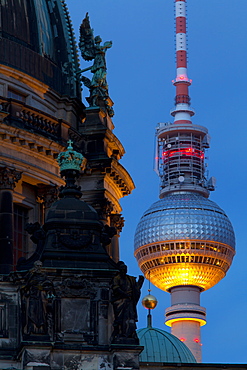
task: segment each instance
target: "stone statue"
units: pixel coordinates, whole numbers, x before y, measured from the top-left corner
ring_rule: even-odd
[[[106,80],[106,73],[107,69],[105,56],[107,49],[111,48],[113,42],[109,41],[104,43],[104,45],[101,45],[102,40],[100,36],[96,36],[94,39],[93,31],[92,27],[91,29],[88,13],[87,13],[80,27],[80,39],[79,46],[83,59],[87,61],[94,60],[94,62],[92,66],[81,71],[82,72],[89,70],[93,73],[93,77],[91,81],[86,77],[82,75],[81,79],[85,86],[89,88],[90,92],[90,97],[88,100],[90,106],[98,106],[100,100],[103,101],[104,105],[107,110],[109,115],[113,117],[114,112],[109,102],[108,86]]]
[[[137,313],[136,306],[140,297],[141,290],[144,280],[144,276],[140,276],[137,282],[136,278],[127,274],[127,267],[124,262],[120,261],[117,264],[119,272],[113,280],[112,289],[112,302],[114,313],[115,318],[113,323],[114,329],[111,339],[113,343],[130,342],[138,343],[136,331]]]
[[[37,260],[34,264],[34,268],[27,273],[25,281],[25,285],[21,288],[22,298],[22,307],[23,329],[23,333],[28,335],[45,334],[51,334],[52,330],[51,309],[52,302],[54,295],[54,290],[53,283],[49,281],[45,273],[42,272],[42,262]]]
[[[27,231],[31,236],[30,240],[31,239],[37,245],[40,240],[44,240],[45,238],[45,232],[41,226],[38,222],[34,222],[36,223],[27,223],[25,226],[25,231]]]

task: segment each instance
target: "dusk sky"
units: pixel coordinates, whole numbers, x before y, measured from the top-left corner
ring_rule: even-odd
[[[247,363],[247,271],[246,264],[247,196],[247,172],[246,168],[247,146],[247,94],[246,90],[247,48],[247,0],[234,1],[230,0],[187,0],[188,20],[188,73],[193,82],[190,88],[191,104],[196,112],[193,123],[207,127],[211,138],[211,147],[207,153],[209,174],[217,178],[217,189],[209,197],[224,209],[232,223],[236,234],[236,248],[237,252],[232,265],[225,278],[216,286],[201,294],[201,305],[207,308],[207,325],[202,328],[203,362]],[[108,80],[110,96],[114,102],[115,115],[113,119],[115,127],[114,133],[124,145],[126,152],[121,162],[133,178],[136,188],[131,195],[121,200],[125,225],[120,239],[121,257],[129,267],[128,274],[137,276],[141,273],[133,254],[133,240],[136,227],[144,211],[159,198],[159,179],[153,169],[155,127],[158,122],[173,122],[169,113],[173,106],[175,91],[171,81],[175,76],[175,57],[174,4],[173,0],[67,0],[77,39],[80,23],[88,11],[95,36],[100,35],[104,41],[113,40],[113,46],[107,53]],[[153,311],[153,326],[169,331],[164,324],[164,312],[166,307],[170,306],[170,295],[152,286],[152,292],[159,301],[157,308]],[[147,311],[139,304],[139,317],[138,328],[145,327]],[[142,291],[142,297],[147,294],[148,282],[146,281]],[[90,66],[89,62],[81,60],[81,69]],[[84,99],[89,93],[85,87],[83,93]]]

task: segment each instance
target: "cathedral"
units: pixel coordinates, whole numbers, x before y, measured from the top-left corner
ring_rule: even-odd
[[[39,370],[120,370],[194,368],[205,368],[197,362],[193,354],[179,338],[162,330],[152,327],[151,309],[155,308],[155,298],[148,294],[142,304],[149,310],[147,328],[136,330],[138,315],[136,306],[139,301],[144,278],[141,274],[138,278],[129,275],[127,266],[119,257],[119,239],[124,223],[120,199],[130,194],[135,186],[130,175],[120,162],[125,152],[123,146],[114,133],[114,118],[113,102],[108,92],[106,55],[113,44],[95,35],[87,13],[81,24],[79,41],[77,45],[65,0],[1,0],[0,11],[0,139],[1,143],[0,162],[0,369]],[[91,66],[82,70],[79,64],[79,53]],[[240,365],[224,365],[227,369],[247,369]],[[82,102],[82,84],[86,95],[87,107]],[[223,368],[223,365],[209,365],[210,369]],[[91,72],[91,79],[83,75],[86,70]]]

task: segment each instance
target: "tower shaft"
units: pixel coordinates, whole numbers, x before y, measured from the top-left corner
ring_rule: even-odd
[[[195,286],[178,286],[171,289],[171,307],[166,309],[166,325],[170,326],[172,334],[179,338],[183,342],[186,344],[193,354],[198,362],[201,362],[201,340],[200,327],[206,324],[206,309],[200,306],[200,288]]]

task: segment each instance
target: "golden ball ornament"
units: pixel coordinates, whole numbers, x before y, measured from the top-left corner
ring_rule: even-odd
[[[147,309],[154,309],[157,305],[158,301],[157,300],[153,295],[149,294],[143,298],[142,301],[142,305]]]

